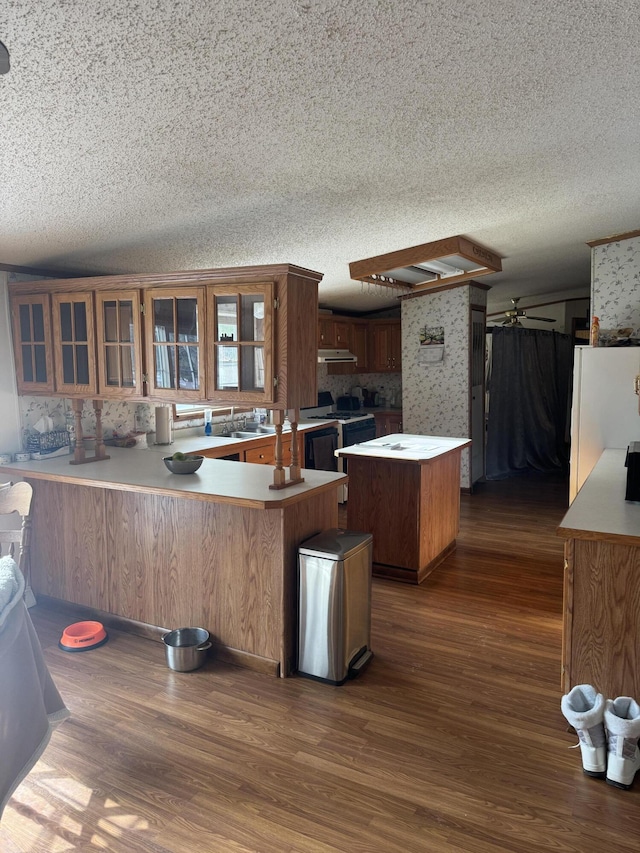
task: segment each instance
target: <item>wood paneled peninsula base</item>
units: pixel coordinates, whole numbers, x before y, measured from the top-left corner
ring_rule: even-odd
[[[373,537],[373,574],[410,583],[420,583],[454,548],[459,527],[460,505],[460,451],[471,443],[469,439],[399,434],[393,434],[337,451],[347,460],[349,481],[349,499],[347,505],[347,525],[349,529],[371,533]]]
[[[557,532],[565,539],[565,560],[562,671],[562,689],[565,693],[578,684],[590,683],[610,699],[620,696],[640,697],[640,633],[638,629],[640,608],[640,502],[625,501],[626,474],[624,450],[605,450],[571,505]]]
[[[205,459],[197,474],[180,476],[167,471],[158,452],[113,448],[108,462],[71,468],[66,457],[3,467],[3,472],[21,476],[33,485],[31,556],[31,585],[35,593],[89,609],[82,614],[99,613],[105,622],[159,640],[166,630],[195,625],[211,631],[219,658],[276,675],[287,676],[295,665],[297,618],[297,548],[304,539],[338,525],[338,487],[347,481],[342,474],[305,470],[305,482],[277,492],[269,489],[273,473],[269,466]]]

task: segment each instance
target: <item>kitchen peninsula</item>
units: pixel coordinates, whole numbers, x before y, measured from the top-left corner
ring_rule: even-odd
[[[338,525],[337,488],[346,482],[344,475],[305,469],[303,482],[279,491],[271,490],[272,469],[268,466],[205,458],[198,473],[182,476],[169,473],[162,461],[162,450],[110,448],[110,460],[72,468],[67,457],[2,466],[2,474],[22,477],[33,485],[30,582],[35,594],[78,606],[78,619],[93,615],[102,621],[158,640],[166,629],[198,625],[210,631],[219,658],[274,675],[287,676],[295,665],[297,611],[296,588],[297,547],[304,539]]]
[[[349,529],[373,533],[373,574],[410,583],[420,583],[454,548],[459,526],[460,500],[460,451],[472,443],[469,439],[402,434],[393,434],[335,451],[347,460],[349,480],[349,500],[347,506],[347,525]]]

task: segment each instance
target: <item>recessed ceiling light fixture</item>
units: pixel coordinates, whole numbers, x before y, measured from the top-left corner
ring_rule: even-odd
[[[9,54],[8,50],[4,44],[0,41],[0,74],[5,74],[9,72],[10,68]]]
[[[460,282],[491,273],[498,272],[502,269],[500,257],[492,251],[462,236],[457,236],[350,263],[349,268],[352,279],[375,284],[382,282],[388,287],[396,287],[401,290],[418,291]]]

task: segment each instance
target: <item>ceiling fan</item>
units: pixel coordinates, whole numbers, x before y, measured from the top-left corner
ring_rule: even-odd
[[[520,321],[523,319],[553,323],[557,321],[553,318],[543,317],[528,315],[526,311],[517,307],[521,297],[517,298],[511,298],[513,308],[504,312],[505,319],[501,321],[500,325],[511,327],[522,327],[523,325]],[[498,320],[493,321],[497,324]]]

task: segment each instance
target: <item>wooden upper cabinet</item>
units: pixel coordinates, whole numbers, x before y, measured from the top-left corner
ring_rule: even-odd
[[[141,334],[141,304],[139,290],[96,292],[98,389],[100,396],[107,398],[125,399],[129,397],[141,397],[143,393],[142,349]]]
[[[320,315],[318,323],[318,348],[323,349],[348,349],[350,345],[350,338],[351,324],[347,318],[337,318]]]
[[[226,287],[222,285],[210,286],[207,291],[208,341],[208,372],[207,399],[212,401],[250,403],[260,407],[267,407],[273,403],[277,392],[273,363],[275,352],[274,327],[274,283],[257,283]]]
[[[371,347],[370,368],[371,372],[401,372],[401,323],[397,321],[373,321],[371,325]]]
[[[335,325],[333,319],[322,316],[320,316],[318,323],[318,349],[331,349],[335,348]]]
[[[54,393],[54,376],[51,331],[51,310],[49,293],[36,295],[14,296],[11,300],[11,312],[17,385],[18,394],[31,394]]]
[[[243,403],[277,410],[297,409],[317,405],[317,370],[318,284],[321,274],[287,264],[154,274],[139,274],[9,283],[18,392],[22,394],[45,393],[73,397],[223,404]]]
[[[71,397],[95,397],[97,392],[95,353],[95,323],[93,294],[78,292],[53,292],[52,298],[53,344],[56,393]]]
[[[205,367],[204,347],[205,289],[201,287],[151,288],[145,291],[146,378],[149,397],[173,402],[205,401]]]
[[[368,334],[368,323],[364,320],[353,320],[348,323],[348,330],[346,340],[349,341],[348,348],[357,358],[357,362],[336,363],[328,364],[328,374],[333,375],[351,375],[368,372],[369,368],[368,363],[368,353],[369,349]]]

